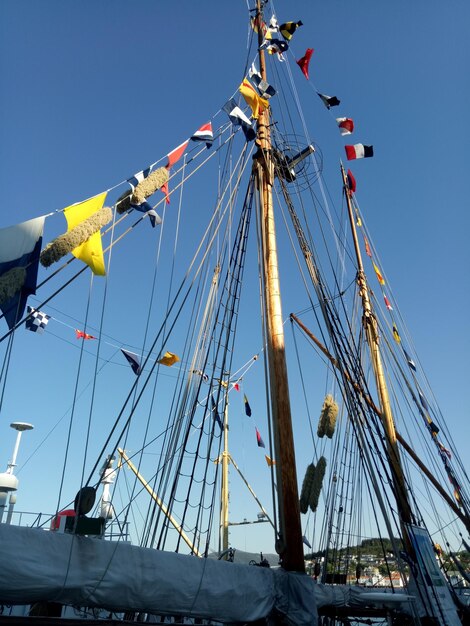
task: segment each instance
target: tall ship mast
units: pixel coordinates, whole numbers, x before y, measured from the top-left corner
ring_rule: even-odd
[[[274,440],[274,447],[278,461],[276,468],[277,483],[279,496],[279,518],[280,528],[278,549],[284,569],[304,572],[304,561],[296,471],[296,467],[286,363],[282,308],[281,303],[274,215],[273,211],[272,190],[275,177],[270,130],[269,107],[262,111],[258,122],[257,139],[258,151],[254,158],[254,169],[259,197],[261,232],[262,237],[261,248],[263,259],[262,265],[267,328],[267,347]],[[264,36],[260,25],[258,32],[260,69],[262,80],[267,81],[265,52],[262,48]],[[264,23],[261,0],[257,0],[257,10],[256,19],[259,25]]]
[[[392,413],[389,394],[385,378],[383,365],[379,345],[379,336],[377,324],[372,308],[369,295],[369,291],[364,270],[351,201],[351,195],[343,165],[341,165],[341,170],[344,191],[348,208],[348,213],[357,263],[357,280],[363,308],[363,325],[366,333],[367,341],[369,347],[380,404],[380,413],[386,437],[386,443],[389,461],[392,469],[393,484],[398,507],[403,524],[412,524],[413,518],[401,463],[395,426]],[[411,546],[408,541],[407,549],[411,551]]]
[[[410,254],[393,199],[389,159],[398,162],[397,138],[412,134],[391,86],[400,81],[399,70],[425,90],[430,86],[415,57],[391,42],[372,11],[360,6],[347,16],[310,5],[278,8],[266,0],[252,0],[251,5],[217,3],[204,18],[184,5],[176,23],[173,7],[146,3],[113,8],[112,20],[103,6],[86,13],[77,6],[59,7],[45,19],[39,8],[6,4],[2,11],[25,35],[5,31],[1,44],[12,58],[3,130],[11,157],[3,166],[5,205],[0,232],[0,439],[0,535],[0,623],[69,623],[84,619],[94,623],[275,624],[309,626],[358,623],[455,626],[468,622],[470,574],[470,488],[465,460],[459,453],[462,408],[442,410],[430,382],[437,374],[426,371],[392,285],[405,276],[401,268]],[[437,341],[452,335],[450,325],[434,324],[430,351],[436,351],[442,379],[452,370]],[[420,29],[411,37],[406,29],[431,22],[436,8],[403,25],[401,43],[415,49]],[[417,185],[416,142],[401,156]],[[436,214],[428,186],[422,189],[430,233]],[[374,26],[367,37],[351,39],[366,21]],[[431,87],[447,78],[434,63]],[[421,203],[406,213],[410,228],[422,209]],[[417,114],[411,92],[407,96],[407,116]],[[36,164],[27,171],[18,149]],[[441,64],[454,72],[456,58]],[[404,205],[415,196],[402,189]],[[140,35],[128,37],[131,21]],[[386,271],[391,253],[398,265]],[[384,145],[393,122],[393,142]],[[154,24],[165,24],[157,40]]]

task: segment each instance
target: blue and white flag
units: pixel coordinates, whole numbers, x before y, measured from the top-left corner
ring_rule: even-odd
[[[421,404],[424,409],[429,412],[429,406],[426,399],[425,399],[424,395],[420,389],[418,387],[418,393]]]
[[[26,321],[25,324],[26,329],[41,334],[43,334],[46,327],[51,316],[48,315],[29,306],[27,308],[27,312],[29,316]]]
[[[213,140],[213,134],[212,125],[210,121],[200,127],[191,137],[191,140],[196,141],[201,141],[205,142],[208,149],[212,146]]]
[[[135,188],[135,187],[146,178],[148,177],[151,171],[151,167],[149,167],[144,170],[139,171],[126,181],[130,184],[133,192]]]
[[[256,136],[256,133],[249,118],[246,116],[236,103],[234,99],[230,99],[222,108],[228,115],[230,120],[234,126],[241,126],[242,129],[245,135],[246,140],[249,141],[254,140]]]
[[[275,95],[276,91],[267,81],[263,80],[261,75],[254,62],[253,62],[249,71],[248,74],[249,77],[255,85],[259,93],[262,98],[268,99]]]
[[[35,293],[45,216],[41,216],[10,227],[0,229],[0,308],[10,329],[22,318],[25,309],[28,296]]]
[[[416,372],[416,366],[414,362],[405,350],[403,347],[403,351],[408,364],[411,369]]]
[[[141,371],[140,357],[136,354],[125,349],[121,349],[121,351],[130,365],[134,374],[139,375]]]
[[[153,228],[154,227],[161,224],[162,220],[153,208],[150,203],[145,201],[140,204],[130,204],[130,208],[132,208],[141,212],[149,214],[148,215]]]

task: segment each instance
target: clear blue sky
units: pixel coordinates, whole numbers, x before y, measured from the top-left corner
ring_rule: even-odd
[[[343,141],[338,135],[335,124],[293,62],[312,46],[315,50],[310,67],[311,82],[319,91],[342,98],[340,114],[352,117],[357,125],[354,141],[375,145],[375,158],[354,164],[359,200],[387,276],[447,423],[464,454],[470,433],[468,404],[464,398],[469,379],[470,334],[467,316],[470,304],[468,232],[470,227],[467,184],[470,98],[468,30],[470,7],[465,0],[380,3],[372,1],[301,2],[280,1],[273,5],[280,21],[301,19],[304,25],[293,38],[290,60],[312,137],[322,147],[331,188],[336,183],[338,159],[343,157]],[[135,0],[64,2],[57,0],[4,0],[0,5],[0,74],[3,87],[0,102],[0,187],[2,191],[1,228],[59,209],[108,189],[166,154],[214,115],[236,90],[244,75],[248,34],[246,2]],[[69,327],[56,323],[49,336],[37,337],[19,331],[0,418],[0,466],[7,463],[14,441],[8,425],[13,420],[32,421],[37,429],[25,436],[19,462],[28,456],[69,405],[74,382],[64,376],[66,366],[72,371],[78,355],[72,329],[83,321],[89,282],[87,277],[51,314]],[[126,311],[112,332],[116,343],[139,344],[135,326],[142,321],[129,304],[140,267],[154,255],[156,236],[145,223],[141,238],[130,238],[118,266],[127,280],[125,291],[113,295],[114,316]],[[56,505],[52,497],[39,496],[35,477],[42,472],[32,461],[21,475],[21,509],[39,509],[44,497],[49,511]],[[46,221],[45,243],[64,231],[65,222],[60,215]],[[54,442],[58,466],[61,462],[59,437]],[[53,472],[54,460],[46,462],[47,472]],[[148,244],[149,258],[139,255]]]

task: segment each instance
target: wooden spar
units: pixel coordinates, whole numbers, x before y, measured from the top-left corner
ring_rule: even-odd
[[[148,483],[140,473],[123,449],[119,448],[117,450],[120,456],[128,467],[133,472],[152,498],[157,504],[163,513],[174,527],[191,550],[192,553],[199,557],[203,556],[194,545],[183,529],[169,512],[167,507],[161,499],[152,489]]]
[[[468,517],[462,513],[458,507],[445,491],[429,470],[409,445],[401,436],[397,431],[397,440],[427,477],[455,514],[463,523],[470,534],[470,521]]]
[[[404,449],[430,481],[444,500],[455,514],[462,522],[465,526],[470,534],[470,520],[463,514],[459,508],[446,492],[434,476],[411,447],[397,431],[396,434],[397,440]],[[295,314],[291,313],[290,317],[315,344],[330,361],[336,369],[340,369],[340,365],[336,359],[320,341],[300,320]],[[376,413],[378,417],[381,417],[380,411],[368,394],[366,394],[362,387],[352,379],[347,371],[343,368],[342,373],[355,390],[360,394],[371,409]]]
[[[237,471],[246,486],[263,513],[267,520],[273,528],[275,528],[274,524],[268,513],[258,498],[250,485],[234,460],[230,454],[229,459],[232,464]]]
[[[259,196],[262,256],[263,260],[262,267],[267,328],[267,350],[269,369],[270,392],[272,413],[278,498],[279,534],[277,546],[283,568],[289,571],[305,572],[293,436],[288,384],[279,279],[275,227],[272,199],[272,188],[274,177],[274,171],[269,124],[269,109],[265,109],[259,116],[257,130],[257,139],[258,151],[254,158],[254,168]],[[260,48],[263,42],[261,0],[257,0],[258,41]],[[267,80],[264,49],[259,51],[261,79]]]
[[[358,267],[357,280],[359,287],[359,293],[362,299],[363,309],[363,324],[371,356],[371,360],[380,402],[380,415],[386,436],[386,445],[391,471],[395,495],[402,525],[413,523],[413,516],[407,493],[397,440],[395,427],[388,390],[386,383],[379,346],[379,337],[376,319],[372,309],[355,225],[350,194],[346,179],[346,174],[341,164],[341,170],[351,228]],[[403,538],[409,552],[411,552],[411,544],[404,528]]]
[[[300,320],[295,314],[291,313],[289,317],[297,323],[297,324],[307,335],[330,361],[336,369],[340,369],[340,366],[337,360],[320,341]],[[380,411],[371,398],[367,395],[359,384],[352,380],[348,371],[343,369],[342,372],[345,377],[359,394],[363,397],[367,404],[373,409],[376,414],[380,417]]]

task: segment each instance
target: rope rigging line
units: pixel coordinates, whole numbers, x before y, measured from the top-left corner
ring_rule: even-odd
[[[182,406],[180,402],[180,409],[179,410],[181,415],[183,416],[185,413],[184,405],[183,404]],[[198,369],[202,369],[200,370],[203,371],[206,369],[206,365],[205,364],[201,364],[200,367],[198,365]],[[193,364],[191,367],[191,371],[195,370],[194,365],[194,361]],[[233,192],[229,195],[232,197],[233,196]],[[186,399],[186,403],[187,405],[187,401]]]
[[[337,342],[338,334],[339,333],[330,331],[329,333],[330,337],[336,345],[336,351],[341,350],[341,349]],[[302,232],[298,224],[296,228],[300,241],[301,248],[306,249],[305,239],[302,239]],[[329,317],[329,312],[326,306],[323,307],[325,321],[328,321]],[[349,351],[344,352],[344,347],[343,345],[342,354],[342,358],[340,358],[340,362],[344,362],[344,354],[348,354]],[[314,276],[315,280],[314,281],[318,288],[321,286],[316,276]],[[295,215],[292,208],[291,211],[291,215],[294,220],[294,225],[296,224]],[[288,202],[289,209],[293,204]],[[357,365],[359,360],[355,359]],[[320,297],[320,302],[322,302],[321,295]],[[288,194],[284,193],[285,197]],[[337,330],[335,327],[335,331]]]
[[[300,363],[300,358],[298,346],[296,336],[294,330],[293,321],[291,317],[291,329],[293,338],[296,357],[299,373],[301,381],[301,385],[304,398],[305,405],[305,409],[307,413],[307,417],[310,429],[311,436],[314,449],[314,456],[317,457],[318,456],[316,448],[316,441],[312,424],[312,418],[310,412],[309,406],[307,400],[306,388],[303,374],[302,369]]]
[[[103,327],[107,293],[108,287],[108,279],[105,283],[100,319],[100,330],[97,350],[95,359],[91,398],[90,402],[86,436],[84,444],[84,448],[80,484],[82,484],[84,478],[86,463],[89,442],[93,415],[95,394],[98,370],[100,350],[101,346],[101,331]],[[108,276],[111,268],[112,254],[112,243],[114,231],[115,214],[113,214],[113,219],[111,235],[110,253],[108,258],[107,271]],[[78,507],[80,503],[80,497],[77,506]],[[93,282],[93,273],[91,278]],[[82,341],[82,346],[84,345],[84,341]],[[88,307],[87,309],[87,317],[88,315]]]
[[[169,312],[172,312],[176,307],[179,298],[183,291],[184,286],[189,277],[194,266],[197,258],[202,249],[205,240],[209,231],[206,230],[180,286],[177,291],[173,299]],[[188,297],[195,280],[199,274],[206,258],[211,248],[215,235],[209,239],[205,252],[203,252],[199,267],[195,267],[195,274],[193,279],[189,288],[182,297],[182,301],[178,310],[181,311],[185,301]],[[161,328],[158,332],[147,357],[142,365],[142,369],[144,369],[157,342],[163,332]],[[135,382],[126,400],[117,420],[118,423],[120,419],[137,383]],[[117,422],[111,432],[104,447],[103,452],[110,440],[115,430]],[[91,475],[95,471],[99,461],[97,461],[89,478],[88,483],[91,479]],[[155,367],[155,363],[149,374],[150,377]],[[214,215],[209,223],[212,224],[214,220]],[[149,378],[147,378],[145,385],[147,385]],[[177,322],[174,319],[172,326]],[[243,158],[244,151],[240,158]],[[139,397],[143,394],[141,393]]]
[[[72,428],[74,421],[76,403],[78,392],[78,387],[83,355],[83,348],[84,342],[82,342],[82,347],[80,354],[77,371],[75,382],[74,391],[67,436],[64,454],[60,484],[58,494],[56,509],[56,516],[60,508],[60,502],[65,478],[65,474],[68,460],[68,453],[71,440]],[[93,273],[90,278],[90,284],[86,308],[85,319],[85,329],[86,327],[86,322],[88,318],[93,282]]]
[[[219,305],[219,310],[215,314],[211,335],[212,337],[219,325],[219,339],[215,341],[216,347],[214,362],[218,363],[221,358],[217,369],[222,373],[227,370],[226,354],[230,354],[230,361],[227,365],[230,372],[233,349],[230,345],[234,341],[235,329],[233,325],[234,320],[236,324],[236,313],[235,304],[239,299],[239,292],[243,267],[242,260],[245,254],[246,247],[247,227],[244,222],[246,218],[242,215],[239,232],[234,249],[234,257],[230,264],[231,266],[235,265],[235,272],[233,269],[228,272],[225,285],[221,291],[227,293],[227,305],[222,299]],[[200,428],[198,441],[191,473],[191,479],[195,478],[196,464],[199,458],[205,458],[205,465],[202,476],[202,481],[207,485],[207,475],[213,455],[209,454],[200,455],[199,450],[202,443],[203,428]],[[192,487],[192,479],[188,484],[187,491],[183,499],[187,502],[182,518],[184,520],[187,514]],[[218,386],[215,399],[211,393],[211,399],[217,408],[222,388]],[[209,435],[211,440],[214,436],[217,422],[213,418]],[[209,395],[206,400],[205,415],[209,410]],[[200,516],[201,506],[196,521],[196,530],[200,523]],[[218,437],[218,448],[217,457],[220,453],[221,437]],[[175,472],[178,477],[181,473],[181,464]],[[215,484],[218,469],[217,465],[213,484]],[[186,448],[186,442],[180,452],[181,456]],[[209,499],[213,502],[216,495],[212,494]],[[230,283],[236,286],[231,293]],[[240,249],[240,236],[244,246]],[[194,415],[196,406],[194,403],[192,411]],[[189,433],[189,428],[186,433],[186,441]],[[222,312],[222,318],[219,322],[220,312]],[[203,492],[200,502],[202,505]],[[170,500],[175,497],[172,493]],[[219,357],[221,349],[223,354]],[[224,333],[226,337],[223,339]],[[215,370],[213,370],[213,378]]]
[[[235,194],[235,191],[234,192]],[[233,194],[232,193],[232,195],[233,195]],[[212,239],[213,241],[213,238]],[[210,246],[209,245],[209,247],[210,247]],[[206,252],[206,254],[207,254],[207,253]]]
[[[163,221],[158,243],[155,267],[153,277],[146,323],[142,346],[140,352],[141,358],[144,353],[151,321],[152,317],[152,307],[156,290],[160,255],[164,231],[164,221]],[[181,175],[182,181],[178,207],[177,218],[176,235],[174,245],[172,263],[169,282],[166,309],[167,313],[164,318],[163,330],[165,330],[165,325],[169,307],[173,282],[174,268],[178,239],[180,217],[183,192],[183,183],[185,179],[185,164],[181,170]],[[158,373],[155,377],[151,399],[147,414],[147,419],[140,453],[137,465],[137,471],[140,472],[141,465],[143,457],[143,452],[146,446],[147,437],[149,430],[151,417],[153,410],[156,394],[157,385],[159,378]],[[137,474],[134,479],[133,490],[137,489]],[[137,387],[136,385],[133,404],[136,404],[137,392]],[[121,447],[125,448],[129,430]],[[129,498],[129,512],[130,510],[130,504],[134,498]],[[166,429],[165,436],[168,431]],[[128,514],[126,512],[126,520]]]
[[[14,333],[9,336],[4,359],[2,364],[2,368],[0,374],[0,383],[2,383],[2,387],[0,401],[0,411],[2,410],[5,393],[7,380],[13,345],[15,335]]]

